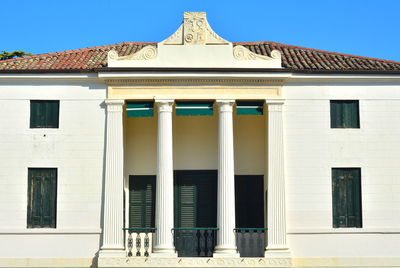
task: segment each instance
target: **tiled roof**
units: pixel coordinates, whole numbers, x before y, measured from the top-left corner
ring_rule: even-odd
[[[255,53],[269,56],[273,48],[282,52],[282,67],[296,71],[396,71],[400,71],[400,62],[389,61],[385,60],[343,54],[287,45],[273,42],[241,42],[233,45],[242,45],[248,48]],[[90,71],[107,66],[107,52],[112,49],[117,50],[120,56],[132,54],[147,45],[156,45],[156,43],[127,42],[112,45],[79,49],[61,52],[38,55],[27,57],[0,61],[0,72],[26,71],[40,70],[45,71],[67,70],[74,71]]]

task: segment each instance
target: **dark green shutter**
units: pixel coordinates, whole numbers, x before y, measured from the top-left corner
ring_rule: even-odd
[[[264,199],[263,190],[264,186],[263,179],[263,175],[235,175],[235,194],[236,216],[236,228],[264,228]]]
[[[362,227],[361,208],[361,173],[359,168],[332,168],[332,185],[333,207],[333,228],[348,227]]]
[[[201,102],[197,101],[198,102],[176,102],[176,115],[179,116],[212,116],[213,114],[213,102],[205,101]]]
[[[154,228],[155,224],[155,206],[156,176],[152,175],[142,175],[138,176],[129,176],[129,226],[131,228]]]
[[[360,128],[359,117],[359,100],[330,100],[331,123],[331,128]]]
[[[175,221],[175,228],[206,227],[216,227],[217,207],[217,171],[213,170],[187,170],[185,171],[175,171],[174,181]]]
[[[30,128],[59,128],[59,100],[30,100]]]
[[[28,171],[28,209],[27,224],[28,228],[41,228],[45,227],[52,228],[56,228],[56,208],[57,186],[57,169],[51,168],[44,169],[34,168],[30,168]]]
[[[150,117],[154,115],[154,102],[128,102],[126,106],[127,114],[128,117]]]
[[[236,104],[236,113],[239,115],[263,115],[263,102],[257,101],[250,102],[248,101],[237,101]]]

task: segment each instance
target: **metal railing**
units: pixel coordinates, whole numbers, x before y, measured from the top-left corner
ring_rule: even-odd
[[[239,253],[241,257],[264,257],[265,245],[265,232],[268,228],[235,228],[236,242],[237,248]]]
[[[135,249],[136,251],[135,256],[139,257],[143,255],[143,256],[147,257],[149,256],[150,240],[149,234],[155,232],[156,228],[124,228],[125,231],[127,231],[127,248],[128,252],[126,256],[131,257],[133,256],[133,251],[134,245],[135,243]]]
[[[212,257],[216,243],[216,234],[219,228],[205,228],[173,228],[174,241],[175,249],[178,253],[178,257]]]

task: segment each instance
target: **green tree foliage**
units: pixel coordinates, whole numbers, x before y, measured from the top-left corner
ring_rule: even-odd
[[[4,51],[0,52],[0,60],[13,59],[11,58],[27,56],[33,56],[31,55],[33,54],[22,51],[17,51],[9,52]]]

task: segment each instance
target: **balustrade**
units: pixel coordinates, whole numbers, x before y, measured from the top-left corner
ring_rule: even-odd
[[[234,230],[236,234],[236,243],[239,254],[240,252],[240,257],[264,257],[265,245],[265,232],[268,228],[235,228]]]
[[[133,251],[136,251],[134,256],[139,257],[143,256],[145,257],[149,257],[149,252],[151,251],[150,247],[151,243],[151,237],[154,232],[155,232],[156,228],[124,228],[125,231],[127,231],[127,254],[128,258],[133,256]]]
[[[218,230],[218,228],[173,228],[175,248],[178,254],[178,257],[212,257],[216,243],[216,233]]]

